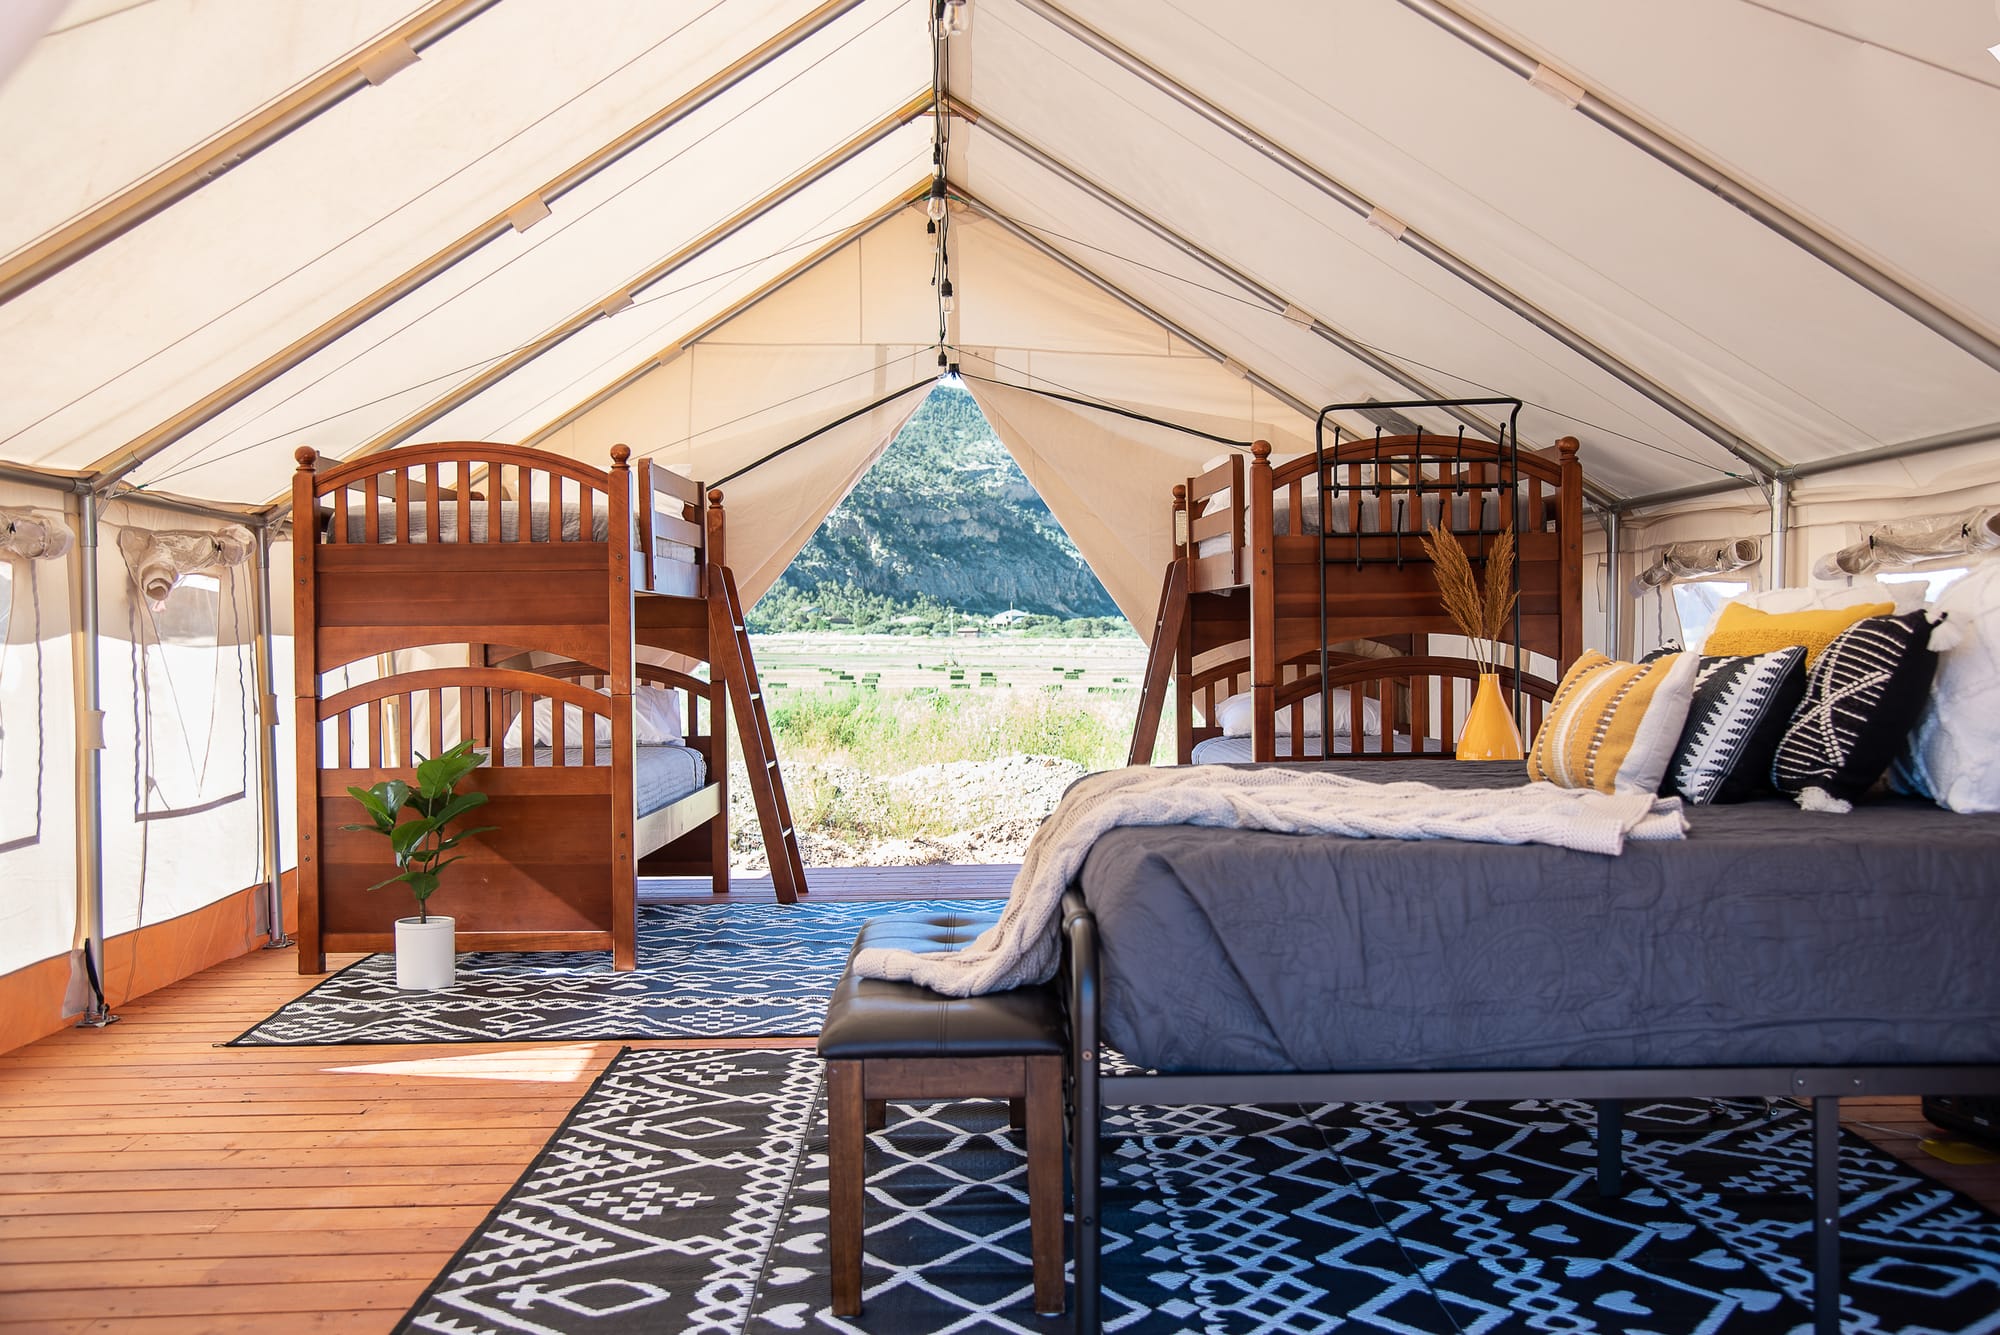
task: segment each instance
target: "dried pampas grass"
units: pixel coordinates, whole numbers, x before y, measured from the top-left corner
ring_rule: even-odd
[[[1503,637],[1519,595],[1513,587],[1515,539],[1512,527],[1500,531],[1485,561],[1483,582],[1453,532],[1434,524],[1421,541],[1424,552],[1434,564],[1435,576],[1446,611],[1463,635],[1471,641],[1473,657],[1483,673],[1497,670],[1497,642]]]

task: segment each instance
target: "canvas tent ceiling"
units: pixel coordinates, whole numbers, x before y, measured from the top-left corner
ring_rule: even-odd
[[[1747,471],[1714,435],[1786,465],[1992,425],[2000,285],[1970,218],[1992,210],[2000,67],[1984,51],[2000,24],[1986,0],[1939,3],[1891,24],[1869,6],[1698,0],[1665,16],[1574,0],[1378,0],[1330,6],[973,0],[967,32],[950,40],[951,183],[1301,403],[1486,387],[1529,398],[1528,439],[1581,434],[1602,488],[1628,497]],[[27,244],[318,79],[379,77],[0,307],[9,392],[0,403],[0,458],[51,469],[106,473],[155,448],[129,480],[183,496],[257,504],[277,496],[297,443],[339,454],[406,435],[527,435],[681,342],[928,180],[929,119],[909,112],[932,75],[925,5],[914,0],[670,6],[615,0],[561,7],[488,0],[294,7],[220,0],[69,7],[0,94],[1,166],[12,186],[0,246]],[[1966,348],[1588,115],[1601,102],[1682,148],[1987,345]],[[552,216],[497,235],[433,276],[441,246],[554,193]],[[700,104],[563,194],[547,188],[692,94]],[[1545,95],[1492,50],[1544,60],[1585,109]],[[965,273],[957,284],[968,318],[994,294]],[[224,405],[207,400],[261,366],[260,387]],[[359,303],[369,312],[338,337],[310,336]]]
[[[1980,220],[2000,207],[2000,16],[1991,0],[1888,7],[1847,0],[1688,0],[1668,8],[1583,0],[1287,0],[967,0],[935,85],[929,0],[584,0],[348,0],[329,6],[242,0],[23,0],[0,11],[0,502],[77,512],[76,480],[113,502],[108,526],[163,527],[172,500],[269,517],[302,444],[336,457],[424,437],[526,440],[594,459],[619,440],[729,488],[732,561],[747,592],[764,588],[895,431],[938,370],[934,243],[913,206],[931,182],[934,94],[948,111],[953,357],[996,428],[1126,610],[1144,622],[1167,548],[1165,487],[1235,439],[1308,448],[1315,407],[1331,401],[1498,392],[1522,396],[1527,444],[1579,435],[1597,498],[1657,542],[1810,522],[1841,546],[1844,520],[1992,500],[2000,484],[2000,283]],[[187,904],[186,876],[150,851],[143,802],[106,816],[111,863],[155,890],[111,909],[121,923]],[[149,650],[143,611],[119,588],[103,608],[107,694],[181,661]],[[63,679],[76,561],[45,572],[40,666]],[[228,802],[198,813],[205,840],[257,847],[256,812]],[[73,930],[54,909],[11,934],[2,969]],[[9,875],[61,879],[59,821],[31,860],[0,845]],[[79,702],[58,689],[34,697],[47,736],[74,736]],[[15,745],[23,630],[12,618],[0,683]],[[145,797],[142,718],[107,773]],[[1095,402],[1200,430],[1195,436],[1099,410]],[[1688,502],[1631,512],[1631,500],[1692,490]],[[1775,470],[1787,483],[1774,497],[1739,484]]]

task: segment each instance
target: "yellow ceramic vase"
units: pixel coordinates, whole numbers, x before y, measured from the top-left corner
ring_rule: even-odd
[[[1513,717],[1499,688],[1497,673],[1483,673],[1457,745],[1456,755],[1459,760],[1521,760],[1524,754],[1522,742]]]

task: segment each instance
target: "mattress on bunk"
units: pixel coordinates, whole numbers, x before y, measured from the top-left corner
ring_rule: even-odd
[[[636,813],[644,817],[700,790],[706,779],[704,755],[697,749],[677,744],[635,746],[634,786]],[[536,746],[532,764],[536,767],[554,767],[554,751],[548,746]],[[563,765],[576,768],[584,764],[582,748],[572,746],[566,750]],[[508,768],[523,767],[523,757],[518,748],[506,748],[503,762]],[[595,765],[607,768],[612,764],[610,745],[596,747]]]
[[[489,502],[477,499],[470,504],[470,542],[481,543],[492,541]],[[456,500],[440,499],[438,541],[445,543],[461,542]],[[500,507],[499,542],[520,542],[520,503],[504,500]],[[528,507],[529,541],[550,541],[549,506],[545,501],[533,501]],[[409,542],[430,542],[428,504],[414,499],[409,504]],[[565,500],[560,513],[561,541],[583,541],[580,506],[572,500]],[[386,497],[378,499],[378,542],[396,543],[396,501]],[[365,506],[350,506],[345,541],[353,545],[366,542]],[[592,506],[589,541],[606,542],[610,522],[605,505],[599,503]],[[661,555],[674,561],[693,562],[696,550],[678,543],[662,543]],[[326,521],[330,528],[334,521],[330,515]]]
[[[1202,764],[1249,763],[1253,761],[1253,739],[1247,736],[1216,736],[1197,742],[1191,750],[1191,763]],[[1419,742],[1404,734],[1393,734],[1386,750],[1399,754],[1447,755],[1455,749],[1435,738],[1425,738]],[[1322,738],[1316,734],[1304,738],[1303,757],[1322,756]],[[1291,735],[1281,731],[1276,738],[1276,754],[1279,759],[1289,758],[1291,751]],[[1380,735],[1370,734],[1362,739],[1361,750],[1372,753],[1383,747]],[[1346,736],[1341,735],[1335,756],[1352,749]]]
[[[1877,798],[1844,815],[1804,812],[1782,799],[1691,808],[1685,841],[1630,843],[1618,858],[1532,845],[1345,839],[1179,826],[1113,829],[1096,842],[1076,881],[1099,923],[1106,1040],[1141,1065],[1166,1070],[1264,1071],[1988,1062],[2000,1060],[2000,816],[1962,816],[1913,799]],[[1519,763],[1333,762],[1340,772],[1379,782],[1413,779],[1448,787],[1507,787],[1525,782]]]
[[[1357,489],[1361,499],[1360,532],[1364,534],[1406,533],[1413,542],[1441,518],[1449,501],[1450,527],[1460,533],[1471,531],[1474,503],[1482,503],[1485,526],[1493,526],[1495,501],[1493,491],[1464,493],[1428,492],[1423,495],[1421,510],[1409,504],[1407,497],[1391,493],[1389,515],[1383,516],[1381,499],[1365,486]],[[1322,533],[1317,489],[1308,484],[1302,488],[1302,533],[1309,535]],[[1350,493],[1343,493],[1333,500],[1330,533],[1337,535],[1355,532],[1350,511]],[[1290,534],[1290,509],[1285,493],[1274,494],[1273,535],[1284,536]],[[1230,551],[1231,543],[1227,534],[1203,540],[1196,545],[1196,556],[1205,557]],[[1525,504],[1525,485],[1520,490]]]

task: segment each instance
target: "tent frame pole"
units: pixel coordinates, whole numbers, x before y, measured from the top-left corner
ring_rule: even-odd
[[[1606,541],[1606,555],[1604,597],[1606,654],[1613,659],[1623,659],[1621,640],[1622,630],[1621,604],[1624,586],[1619,577],[1621,523],[1619,511],[1613,509],[1602,511]]]
[[[1677,418],[1766,478],[1785,467],[1780,461],[1694,405],[1414,227],[1403,225],[1398,240]],[[1150,64],[1048,0],[1019,0],[1020,4],[1110,62],[1342,206],[1365,218],[1378,213],[1378,205],[1276,141]]]
[[[1770,541],[1766,571],[1770,588],[1787,588],[1790,584],[1790,505],[1791,483],[1789,478],[1781,474],[1771,480],[1768,495],[1770,510]]]
[[[259,775],[263,818],[263,871],[266,893],[266,949],[286,949],[296,944],[286,931],[282,882],[277,772],[278,699],[275,692],[275,655],[271,564],[272,524],[267,522],[256,529],[257,595],[257,668],[259,687],[258,716],[262,741]]]
[[[1578,113],[1738,210],[1990,368],[2000,369],[2000,342],[1905,285],[1721,167],[1678,144],[1647,123],[1584,89],[1573,107]],[[1402,4],[1523,78],[1532,80],[1545,64],[1464,14],[1446,0],[1401,0]]]
[[[85,487],[78,487],[77,631],[75,668],[78,805],[77,866],[86,965],[93,993],[76,1027],[101,1028],[118,1021],[109,1005],[104,965],[105,943],[102,758],[105,741],[101,696],[98,546],[100,496]]]

